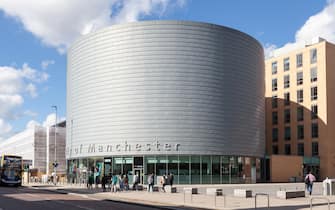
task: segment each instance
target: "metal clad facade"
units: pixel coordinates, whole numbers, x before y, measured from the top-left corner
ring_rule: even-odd
[[[262,47],[255,39],[241,32],[221,26],[203,23],[179,21],[147,21],[113,26],[87,35],[77,40],[68,52],[67,93],[67,158],[95,156],[128,155],[183,154],[263,156],[265,144],[264,129],[264,59]]]

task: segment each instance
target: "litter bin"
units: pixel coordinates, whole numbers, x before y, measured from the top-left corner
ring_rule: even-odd
[[[335,195],[335,179],[330,179],[326,178],[323,182],[323,195]]]

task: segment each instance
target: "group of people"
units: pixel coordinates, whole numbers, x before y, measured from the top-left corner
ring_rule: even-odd
[[[162,188],[161,188],[164,193],[165,191],[165,187],[166,185],[170,185],[172,187],[174,179],[174,177],[172,173],[171,173],[168,175],[164,174],[160,179],[160,183]]]

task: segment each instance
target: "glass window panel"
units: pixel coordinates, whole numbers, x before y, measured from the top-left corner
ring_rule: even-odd
[[[277,62],[272,62],[272,74],[276,74],[277,72]]]
[[[285,93],[284,94],[284,105],[286,106],[290,105],[290,94],[291,93],[287,92]]]
[[[303,107],[299,106],[301,107],[297,107],[297,121],[303,121],[304,119],[304,112]]]
[[[310,74],[311,78],[311,82],[313,82],[317,81],[317,67],[313,67],[312,69],[311,67]]]
[[[284,78],[284,88],[289,88],[290,86],[290,79],[289,75],[285,75]]]
[[[202,177],[202,184],[211,184],[211,178],[212,172],[211,165],[212,167],[211,161],[211,157],[209,156],[203,156],[201,157]]]
[[[298,103],[302,103],[303,101],[303,90],[298,90],[297,93],[297,101]]]
[[[212,184],[219,184],[221,183],[220,178],[220,156],[212,156]]]
[[[304,144],[302,143],[298,143],[298,148],[297,146],[298,150],[298,155],[300,156],[304,156]]]
[[[272,79],[272,91],[276,91],[277,89],[277,79]]]
[[[301,67],[303,64],[303,55],[301,54],[297,54],[296,57],[296,65],[297,67]]]
[[[200,182],[200,156],[191,156],[191,184],[201,183]]]
[[[302,125],[298,125],[297,128],[297,135],[298,139],[304,139],[304,126]]]
[[[303,83],[303,72],[298,72],[297,75],[297,85],[302,85]]]
[[[278,128],[272,128],[272,140],[273,142],[277,142],[278,140]]]
[[[190,182],[190,165],[189,156],[179,156],[180,163],[179,166],[179,184],[189,184]]]
[[[313,119],[317,119],[318,110],[318,106],[316,105],[312,105],[311,108],[311,118]]]
[[[311,125],[312,128],[311,130],[312,132],[312,138],[317,138],[318,136],[318,123],[312,123],[312,127]]]
[[[290,65],[289,58],[285,58],[284,61],[284,71],[288,71],[290,67]]]
[[[312,87],[311,90],[311,100],[316,100],[318,95],[317,92],[317,87]]]
[[[319,155],[318,142],[312,142],[312,156],[318,156]]]
[[[275,96],[272,96],[272,108],[277,108],[278,106],[278,100],[277,95],[273,95]]]
[[[317,49],[313,48],[315,49],[311,49],[310,52],[310,63],[312,64],[317,62]]]

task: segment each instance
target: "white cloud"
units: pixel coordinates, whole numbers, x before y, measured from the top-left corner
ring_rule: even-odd
[[[4,120],[0,118],[0,134],[5,134],[9,133],[12,129],[12,126],[4,121]]]
[[[40,126],[40,123],[36,122],[38,121],[30,120],[26,125],[26,129],[34,128],[36,126]]]
[[[60,53],[64,53],[69,45],[79,36],[112,24],[117,23],[129,22],[136,21],[146,15],[163,15],[168,8],[184,7],[186,0],[108,0],[90,1],[74,0],[69,1],[67,0],[32,0],[28,1],[14,0],[0,0],[0,8],[7,15],[16,19],[23,24],[24,28],[42,40],[44,44],[57,48]]]
[[[267,44],[265,47],[265,51],[268,50],[268,53],[264,53],[269,56],[271,53],[276,56],[286,53],[293,50],[301,48],[306,44],[310,43],[314,39],[317,37],[321,37],[327,40],[327,41],[335,43],[335,0],[329,0],[325,8],[320,12],[310,17],[309,18],[300,29],[296,32],[295,37],[295,42],[286,44],[282,47],[278,49],[271,48],[267,48],[267,46],[271,46],[271,44]]]
[[[26,86],[26,91],[29,93],[32,98],[36,98],[38,96],[37,92],[36,87],[34,84],[30,83]]]
[[[38,114],[37,113],[30,110],[26,110],[26,112],[25,110],[23,114],[26,116],[32,117],[36,117]]]
[[[6,66],[0,66],[0,130],[0,138],[7,135],[12,128],[8,121],[22,117],[22,113],[17,109],[24,104],[24,97],[28,94],[31,98],[37,97],[38,93],[36,84],[41,83],[47,81],[49,75],[44,72],[39,71],[30,67],[26,62],[21,68],[12,67]]]
[[[51,65],[55,64],[55,61],[53,60],[44,60],[41,62],[41,66],[43,70],[46,70],[47,69],[49,65]]]
[[[54,113],[52,113],[48,115],[42,124],[45,128],[46,127],[56,124],[55,123],[56,114]],[[61,122],[65,120],[65,117],[63,117],[57,116],[57,123]]]

